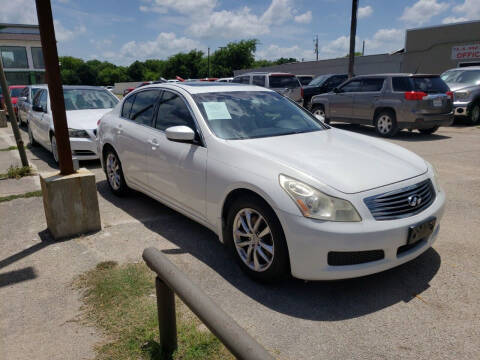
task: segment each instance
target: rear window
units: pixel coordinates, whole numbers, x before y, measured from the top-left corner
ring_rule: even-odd
[[[299,80],[302,85],[307,85],[312,81],[312,77],[309,77],[306,76],[302,77],[298,77]]]
[[[392,79],[393,91],[400,91],[404,92],[409,91],[421,91],[427,93],[444,93],[450,90],[449,89],[445,82],[439,77],[394,77]]]
[[[232,81],[232,82],[237,83],[249,84],[249,76],[238,76],[240,77],[235,77]]]
[[[295,76],[281,75],[273,75],[269,76],[269,87],[272,88],[296,88],[300,86],[300,84],[298,80]]]

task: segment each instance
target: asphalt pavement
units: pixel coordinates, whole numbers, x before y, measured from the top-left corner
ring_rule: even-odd
[[[46,231],[42,198],[18,199],[0,204],[0,359],[91,359],[94,355],[93,346],[104,338],[98,331],[78,322],[80,307],[79,295],[70,285],[75,276],[105,260],[124,262],[141,261],[141,253],[146,246],[155,246],[162,251],[242,326],[279,359],[475,359],[480,352],[480,170],[480,127],[455,126],[441,129],[435,134],[428,136],[404,131],[391,141],[414,151],[435,165],[440,175],[440,181],[447,195],[447,204],[438,239],[432,248],[411,262],[379,274],[352,280],[328,282],[308,282],[292,279],[280,284],[267,286],[253,282],[242,273],[211,231],[141,194],[135,193],[121,199],[111,195],[98,162],[82,163],[96,174],[103,230],[95,234],[61,242],[53,242]],[[28,157],[40,172],[55,168],[51,155],[42,148],[28,149]],[[374,136],[373,128],[351,125],[335,125],[347,130]]]

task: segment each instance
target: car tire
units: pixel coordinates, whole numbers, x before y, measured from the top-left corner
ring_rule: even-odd
[[[33,146],[37,146],[38,144],[34,137],[30,127],[30,125],[31,124],[27,123],[27,127],[29,142],[29,143],[33,148]]]
[[[439,126],[435,126],[435,127],[423,129],[419,129],[419,132],[422,134],[429,135],[435,133],[439,128]]]
[[[319,115],[323,117],[324,118],[324,122],[328,124],[330,122],[325,116],[325,110],[324,105],[318,104],[313,104],[311,109],[311,113],[314,115]]]
[[[51,150],[55,163],[59,163],[58,153],[57,142],[56,144],[56,139],[55,135],[52,135],[50,139],[51,145]]]
[[[130,191],[126,183],[121,163],[119,158],[116,152],[110,147],[105,153],[104,158],[104,170],[107,178],[107,182],[113,194],[118,196],[122,196],[126,195]]]
[[[285,279],[290,272],[288,250],[282,227],[274,211],[260,198],[253,196],[243,196],[233,202],[228,211],[224,236],[225,243],[230,250],[244,272],[256,281],[267,283],[277,282]]]
[[[471,108],[468,116],[468,120],[470,125],[476,125],[480,123],[480,102],[477,102],[473,104]]]
[[[375,117],[374,122],[375,129],[378,134],[383,137],[389,138],[394,136],[398,133],[399,129],[397,124],[396,117],[394,112],[390,110],[383,110],[378,113]]]

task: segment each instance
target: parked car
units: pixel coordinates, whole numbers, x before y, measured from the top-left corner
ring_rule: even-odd
[[[233,78],[234,77],[227,77],[223,78],[219,78],[218,80],[215,81],[220,82],[232,82]]]
[[[308,85],[303,87],[304,101],[304,107],[309,109],[311,105],[311,98],[315,95],[326,93],[331,91],[349,78],[347,74],[325,74],[317,77],[311,81]],[[324,114],[321,110],[317,110],[318,115],[324,116]]]
[[[85,86],[64,86],[63,91],[72,156],[80,160],[85,160],[98,159],[96,142],[97,132],[97,123],[101,116],[110,111],[120,101],[107,90],[101,87]],[[28,125],[28,134],[31,145],[40,144],[52,153],[55,161],[58,162],[57,144],[53,124],[48,88],[45,87],[39,90],[33,99],[32,110],[29,114]]]
[[[299,80],[302,86],[305,86],[309,84],[314,78],[314,76],[312,75],[296,75],[296,76]]]
[[[387,137],[392,137],[401,129],[416,129],[425,134],[432,134],[441,126],[449,126],[453,121],[453,94],[449,89],[446,83],[437,75],[411,74],[381,74],[379,75],[366,75],[354,77],[329,93],[313,96],[311,109],[314,114],[324,113],[326,121],[338,121],[350,123],[373,125],[380,136]]]
[[[18,109],[17,104],[19,96],[20,97],[23,90],[26,86],[27,85],[10,85],[9,88],[12,105],[13,108],[16,116],[18,116]],[[7,113],[8,115],[8,110]]]
[[[29,85],[23,89],[17,102],[18,113],[17,118],[19,125],[27,123],[29,114],[32,110],[32,103],[33,99],[38,91],[42,88],[46,88],[46,85]]]
[[[439,186],[434,168],[419,156],[399,146],[374,138],[329,127],[306,110],[272,90],[247,84],[193,83],[151,85],[133,91],[112,111],[103,116],[99,124],[98,149],[109,187],[114,194],[125,195],[130,187],[149,195],[214,231],[233,254],[244,271],[255,279],[269,281],[280,279],[288,273],[303,279],[337,279],[361,276],[385,270],[414,259],[429,248],[437,237],[446,196]]]
[[[459,116],[466,117],[472,125],[479,124],[480,122],[480,66],[473,66],[471,67],[467,67],[451,69],[443,73],[440,77],[447,83],[454,95],[454,115]]]
[[[246,73],[235,77],[232,81],[233,83],[250,84],[260,86],[274,90],[300,104],[303,104],[303,90],[299,81],[295,75],[288,73],[279,73],[257,72],[250,73]]]

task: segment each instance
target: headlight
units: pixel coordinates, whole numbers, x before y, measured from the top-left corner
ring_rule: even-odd
[[[457,91],[459,92],[454,92],[454,96],[455,100],[461,100],[468,99],[470,92],[468,91]]]
[[[68,129],[69,133],[69,137],[76,138],[91,138],[85,130],[74,129],[70,129],[70,128]]]
[[[438,193],[439,191],[440,193],[440,188],[438,172],[435,166],[434,166],[430,163],[427,162],[427,164],[431,167],[433,175],[432,178],[434,185],[434,186]]]
[[[354,207],[349,201],[327,195],[312,187],[302,182],[280,174],[279,180],[282,187],[298,206],[303,216],[310,218],[332,221],[354,222],[358,222],[362,220],[360,216]]]

